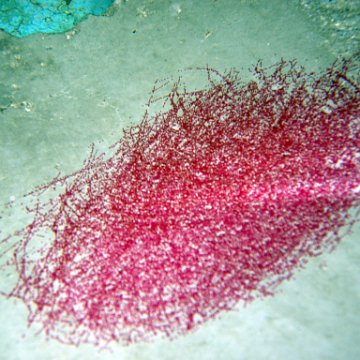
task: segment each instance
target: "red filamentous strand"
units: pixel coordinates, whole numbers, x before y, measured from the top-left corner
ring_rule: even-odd
[[[275,287],[309,259],[335,247],[341,237],[339,230],[352,222],[348,210],[359,205],[360,177],[360,110],[359,89],[347,74],[347,63],[335,65],[322,75],[308,74],[293,62],[282,62],[265,71],[259,63],[255,68],[256,80],[244,85],[235,71],[223,74],[207,68],[209,88],[192,92],[181,91],[178,83],[164,99],[166,108],[152,117],[146,114],[139,125],[127,129],[110,157],[98,156],[93,149],[82,169],[71,175],[56,179],[30,194],[38,201],[30,211],[34,213],[33,221],[19,233],[11,265],[16,267],[19,280],[9,296],[21,299],[29,308],[29,322],[39,322],[48,336],[69,344],[121,342],[128,343],[150,339],[158,334],[171,337],[189,332],[224,310],[231,310],[240,301],[247,302],[273,293]],[[43,193],[61,187],[61,191],[48,201],[39,200]]]

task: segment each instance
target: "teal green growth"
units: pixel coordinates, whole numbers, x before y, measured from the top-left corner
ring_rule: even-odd
[[[87,18],[88,15],[103,15],[115,0],[20,0],[0,0],[0,29],[5,31],[10,34],[20,38],[36,33],[62,33],[70,30],[81,21]]]

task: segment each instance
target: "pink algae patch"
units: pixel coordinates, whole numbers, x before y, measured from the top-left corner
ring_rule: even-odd
[[[140,124],[124,131],[124,135],[112,148],[110,156],[91,154],[81,170],[71,175],[57,178],[28,195],[34,199],[33,222],[2,243],[16,240],[12,247],[13,259],[5,266],[14,266],[18,275],[17,283],[7,296],[20,299],[28,306],[30,323],[40,323],[47,336],[69,344],[118,342],[129,343],[151,339],[158,334],[170,337],[186,333],[225,310],[233,309],[240,301],[247,302],[273,293],[277,285],[292,275],[294,269],[305,264],[308,259],[335,247],[340,239],[339,230],[345,225],[351,226],[350,209],[359,205],[360,167],[360,106],[358,85],[347,74],[347,63],[335,65],[319,76],[307,73],[293,62],[281,62],[265,70],[260,63],[254,69],[255,81],[243,84],[234,70],[223,75],[212,69],[205,69],[209,84],[207,88],[192,92],[181,91],[179,83],[162,99],[165,104],[162,111],[153,116],[146,113]],[[48,200],[41,200],[47,192],[54,193]],[[158,95],[154,89],[152,99]]]

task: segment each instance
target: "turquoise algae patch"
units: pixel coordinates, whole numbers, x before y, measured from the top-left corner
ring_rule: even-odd
[[[103,15],[115,0],[35,0],[31,1],[27,0],[0,0],[0,29],[10,34],[20,38],[36,33],[60,33],[68,31],[81,21],[87,18],[88,15]]]

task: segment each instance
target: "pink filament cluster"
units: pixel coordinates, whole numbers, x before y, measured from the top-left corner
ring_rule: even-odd
[[[14,263],[19,275],[17,284],[9,295],[23,300],[29,309],[29,322],[39,322],[48,336],[66,343],[77,344],[85,342],[100,344],[113,341],[129,343],[149,339],[158,334],[171,337],[189,332],[224,310],[230,310],[240,301],[246,302],[272,293],[278,284],[292,275],[294,269],[304,264],[308,259],[334,247],[340,239],[339,229],[350,222],[349,209],[359,204],[360,168],[360,114],[359,87],[347,76],[346,62],[338,69],[334,66],[321,76],[306,73],[292,62],[283,61],[266,71],[258,63],[254,72],[256,80],[243,85],[235,71],[222,75],[212,69],[206,69],[209,85],[206,89],[192,92],[180,91],[177,85],[165,98],[165,109],[154,116],[145,115],[141,123],[128,129],[109,158],[92,153],[80,171],[61,179],[57,178],[33,193],[35,197],[46,190],[61,187],[63,191],[46,202],[39,200],[33,209],[34,219],[20,234],[21,238],[14,252]],[[44,236],[52,240],[47,243],[42,240]],[[35,257],[33,247],[38,248]]]

